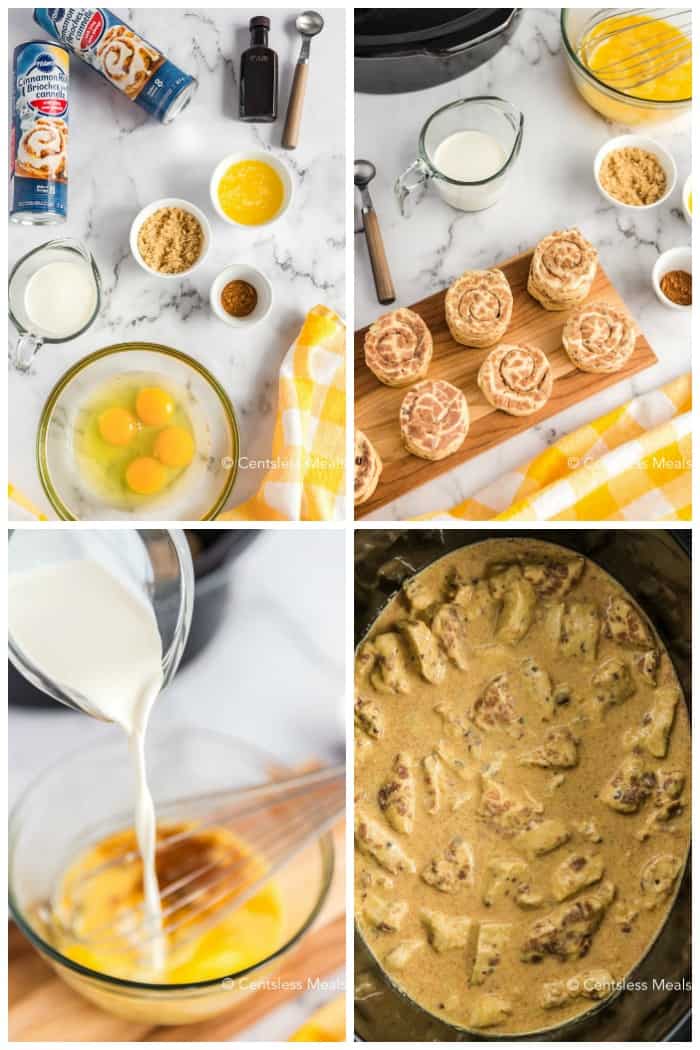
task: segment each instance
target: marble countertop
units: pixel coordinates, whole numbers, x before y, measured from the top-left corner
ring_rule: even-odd
[[[344,695],[344,537],[341,531],[274,530],[262,532],[230,565],[230,605],[210,645],[180,671],[154,709],[152,723],[156,727],[187,723],[231,734],[263,748],[292,765],[313,758],[328,761],[341,761],[345,754]],[[25,788],[44,768],[69,752],[112,737],[119,730],[58,706],[45,709],[26,709],[9,705],[9,804],[13,806]],[[342,990],[342,973],[327,976],[328,987],[308,992],[273,1011],[238,1039],[244,1040],[286,1040],[316,1007]]]
[[[248,21],[259,9],[129,9],[125,19],[200,83],[190,106],[169,126],[160,125],[75,58],[71,63],[68,222],[58,227],[9,226],[9,265],[36,246],[63,235],[81,239],[96,257],[103,283],[103,307],[89,332],[70,342],[43,347],[28,375],[9,369],[9,480],[47,514],[55,517],[43,492],[35,464],[36,430],[46,397],[65,369],[93,350],[118,342],[139,339],[171,345],[200,360],[223,384],[237,411],[243,455],[254,461],[269,457],[274,423],[279,365],[309,309],[320,302],[344,313],[345,235],[344,10],[321,8],[326,28],[313,43],[300,143],[295,151],[279,148],[299,40],[293,22],[297,9],[272,9],[270,43],[279,55],[279,116],[276,124],[246,124],[237,119],[239,57],[249,42]],[[271,150],[289,164],[295,185],[295,201],[285,216],[269,230],[248,231],[229,226],[216,215],[209,199],[209,180],[216,163],[228,153],[248,148]],[[128,237],[132,219],[145,204],[168,195],[188,199],[205,211],[213,229],[213,246],[205,263],[189,278],[169,282],[144,273],[130,255]],[[251,262],[267,274],[273,284],[274,304],[270,317],[240,336],[213,315],[207,298],[213,278],[231,261]],[[32,20],[30,8],[9,11],[9,46],[45,36]],[[264,469],[253,467],[240,471],[228,506],[235,506],[257,491]],[[10,517],[25,517],[13,504]]]
[[[683,117],[647,131],[673,153],[678,169],[678,185],[667,204],[638,215],[608,204],[598,193],[592,174],[593,157],[606,140],[627,130],[607,122],[583,102],[570,79],[560,41],[559,9],[527,9],[511,42],[488,63],[459,80],[419,93],[355,96],[356,154],[374,161],[378,174],[371,187],[397,292],[396,307],[406,306],[445,287],[466,268],[485,268],[529,248],[554,229],[578,225],[599,250],[602,263],[657,354],[658,364],[555,416],[375,512],[365,519],[398,520],[453,506],[543,450],[556,439],[637,395],[653,389],[690,369],[690,314],[668,309],[658,302],[651,284],[651,268],[662,250],[691,243],[690,228],[682,214],[681,187],[690,170],[690,117]],[[410,219],[401,218],[392,190],[393,180],[415,160],[420,127],[433,111],[459,97],[495,94],[512,101],[525,115],[524,145],[505,196],[493,208],[476,214],[453,211],[431,188]],[[360,328],[386,311],[377,303],[363,235],[356,234],[355,321]]]

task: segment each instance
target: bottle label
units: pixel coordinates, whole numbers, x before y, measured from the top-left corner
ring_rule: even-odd
[[[13,176],[10,214],[54,214],[64,218],[67,212],[69,88],[69,55],[65,48],[58,45],[35,41],[19,45],[15,50],[13,64],[13,96],[11,142],[11,172]]]
[[[194,78],[180,70],[161,52],[138,34],[108,9],[34,9],[34,18],[39,26],[65,45],[105,79],[151,115],[165,121],[183,107],[181,101],[176,107],[175,102],[185,89],[191,95],[196,85]]]

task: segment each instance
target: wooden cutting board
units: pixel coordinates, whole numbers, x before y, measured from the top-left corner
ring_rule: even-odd
[[[561,332],[570,311],[555,312],[546,310],[526,292],[532,250],[496,265],[506,274],[513,293],[513,311],[511,324],[503,341],[530,343],[547,352],[555,380],[551,398],[539,412],[527,417],[515,417],[493,408],[486,400],[477,385],[477,373],[489,350],[465,348],[453,340],[446,323],[444,311],[445,291],[436,293],[409,307],[424,319],[433,336],[434,352],[427,378],[447,380],[461,389],[467,398],[470,412],[470,429],[464,444],[455,454],[436,462],[421,459],[405,451],[399,431],[399,408],[408,388],[390,388],[380,383],[365,364],[363,350],[366,327],[355,333],[355,425],[367,434],[381,456],[384,466],[379,484],[372,498],[355,509],[356,518],[360,518],[544,420],[655,364],[658,360],[645,337],[640,334],[632,357],[620,371],[609,375],[584,373],[575,368],[561,346]],[[601,298],[625,309],[625,304],[600,264],[588,300]]]
[[[271,974],[290,985],[270,990],[261,989],[230,1010],[211,1019],[189,1025],[155,1026],[125,1020],[102,1011],[67,986],[41,957],[11,921],[8,933],[9,983],[9,1041],[48,1042],[122,1042],[145,1041],[186,1042],[195,1041],[222,1042],[235,1040],[254,1024],[300,994],[292,983],[301,981],[306,989],[307,978],[325,978],[344,965],[346,941],[345,906],[345,828],[344,823],[334,830],[336,859],[333,883],[324,907],[311,932],[302,938],[298,947],[285,958],[278,972]],[[291,1032],[280,1032],[280,1039],[287,1040]]]

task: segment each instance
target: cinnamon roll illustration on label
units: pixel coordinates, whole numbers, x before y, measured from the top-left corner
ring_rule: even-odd
[[[105,34],[95,52],[99,62],[99,69],[107,79],[126,94],[130,99],[134,100],[165,59],[162,54],[148,44],[132,30],[123,25],[113,25]]]
[[[511,289],[505,274],[499,269],[465,271],[448,289],[445,301],[445,313],[448,326],[454,340],[463,345],[479,348],[497,344],[506,332],[512,316],[513,300]]]
[[[354,447],[354,504],[359,505],[370,499],[376,489],[383,467],[382,460],[371,442],[361,430],[355,428]]]
[[[457,387],[444,380],[423,380],[406,393],[401,406],[399,418],[401,433],[406,449],[416,456],[429,460],[440,460],[456,452],[464,442],[469,429],[469,411],[465,396]]]
[[[62,118],[48,117],[40,117],[21,137],[18,144],[15,168],[16,174],[39,179],[67,179],[67,151],[68,129],[67,123]]]
[[[564,310],[581,303],[588,295],[597,271],[598,259],[597,251],[585,238],[577,228],[553,232],[538,243],[532,257],[528,280],[528,292],[547,310]]]
[[[562,334],[563,346],[572,363],[581,371],[593,373],[614,373],[622,368],[633,353],[639,332],[636,325],[626,312],[605,301],[594,301],[578,307],[568,318]]]
[[[394,387],[409,385],[427,374],[433,351],[433,340],[429,329],[421,317],[409,309],[402,308],[386,314],[373,323],[366,334],[364,344],[365,361],[368,367],[383,384]]]
[[[553,380],[550,364],[546,355],[538,348],[522,344],[502,344],[490,352],[480,368],[477,379],[479,387],[490,404],[514,416],[525,416],[536,412],[544,406],[551,395]]]

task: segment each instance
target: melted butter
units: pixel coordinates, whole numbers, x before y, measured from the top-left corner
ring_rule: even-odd
[[[222,177],[218,187],[218,201],[224,213],[235,222],[245,225],[256,226],[269,222],[278,214],[284,202],[284,188],[281,178],[271,165],[259,160],[244,160],[231,165]]]
[[[497,633],[503,598],[485,600],[478,584],[502,562],[571,558],[571,551],[532,540],[490,541],[473,545],[445,557],[415,577],[420,602],[410,611],[403,594],[393,599],[375,623],[368,639],[389,634],[410,617],[430,624],[437,603],[446,601],[446,582],[455,569],[465,584],[467,669],[446,661],[445,677],[435,685],[426,680],[405,645],[405,691],[393,693],[368,668],[361,646],[357,654],[356,687],[359,698],[373,703],[383,722],[380,736],[357,732],[356,809],[396,842],[415,868],[389,874],[364,852],[357,852],[355,897],[358,926],[377,962],[410,998],[441,1019],[470,1030],[482,994],[507,1001],[511,1013],[485,1030],[490,1035],[523,1034],[558,1026],[596,1006],[589,998],[568,997],[556,1008],[544,1009],[545,984],[578,980],[584,972],[605,970],[618,982],[644,957],[672,905],[688,849],[690,829],[690,735],[687,708],[680,698],[664,758],[640,752],[646,771],[676,770],[685,778],[681,812],[643,837],[657,802],[650,796],[636,812],[621,813],[604,804],[600,794],[622,764],[659,689],[679,688],[673,665],[659,638],[652,636],[660,655],[656,688],[639,674],[635,662],[641,650],[625,648],[601,633],[594,658],[583,658],[565,629],[552,644],[552,610],[561,600],[538,599],[530,627],[520,639],[504,641]],[[533,924],[607,884],[613,885],[615,895],[583,956],[563,960],[549,953],[537,963],[520,958]],[[569,840],[539,857],[530,852],[530,840],[519,841],[506,820],[500,827],[478,814],[485,777],[537,813],[536,820],[562,822]],[[473,882],[454,892],[441,892],[420,877],[457,835],[467,840],[473,852]],[[415,774],[416,804],[412,830],[399,832],[388,823],[379,794],[395,776],[398,752]],[[493,678],[505,673],[513,680],[516,718],[507,730],[474,722],[475,705]],[[630,598],[612,578],[588,560],[582,575],[562,601],[592,603],[600,616],[610,597]],[[623,659],[631,670],[635,691],[622,701],[597,708],[592,677],[611,658]],[[578,740],[576,764],[566,769],[520,763],[542,747],[547,732],[569,726]],[[650,909],[645,906],[640,888],[640,871],[660,854],[673,854],[681,866],[671,890]],[[581,853],[603,860],[603,878],[560,900],[561,862]],[[539,699],[521,681],[523,663],[532,659],[550,675],[554,687],[567,685],[570,699],[553,707],[545,720]],[[419,913],[423,910],[441,913],[451,924],[472,920],[466,942],[451,950],[435,951]],[[506,924],[506,942],[481,983],[474,981],[477,938],[483,923]],[[504,857],[522,863],[517,879],[489,896],[489,864]],[[440,750],[440,801],[437,813],[423,773],[422,759]],[[404,906],[399,930],[376,928],[370,916],[377,903]],[[413,947],[407,963],[396,969],[397,952],[406,945]],[[521,904],[515,899],[520,883],[528,885]],[[592,821],[599,839],[590,838]]]
[[[130,980],[149,980],[142,968],[142,953],[134,949],[126,926],[120,927],[120,917],[143,905],[143,881],[140,861],[104,867],[110,859],[124,855],[135,847],[134,832],[130,830],[113,834],[79,856],[66,871],[59,890],[51,935],[54,945],[69,958],[97,972]],[[177,914],[182,926],[167,935],[165,970],[159,982],[176,984],[212,980],[237,973],[263,960],[281,946],[283,935],[283,907],[279,888],[272,880],[239,908],[224,915],[227,898],[214,902],[213,895],[221,893],[221,884],[213,888],[197,904],[205,908],[204,916],[197,915],[193,905],[184,905]],[[206,878],[214,881],[228,865],[245,863],[249,882],[264,871],[262,862],[225,828],[218,827],[196,832],[181,843],[159,850],[155,859],[161,893],[186,873],[212,863],[215,867]],[[158,829],[158,841],[186,829],[185,825],[161,825]],[[196,920],[205,923],[220,913],[222,917],[202,933],[197,932]],[[178,894],[163,901],[164,912],[178,898]],[[196,881],[180,894],[191,891]]]

